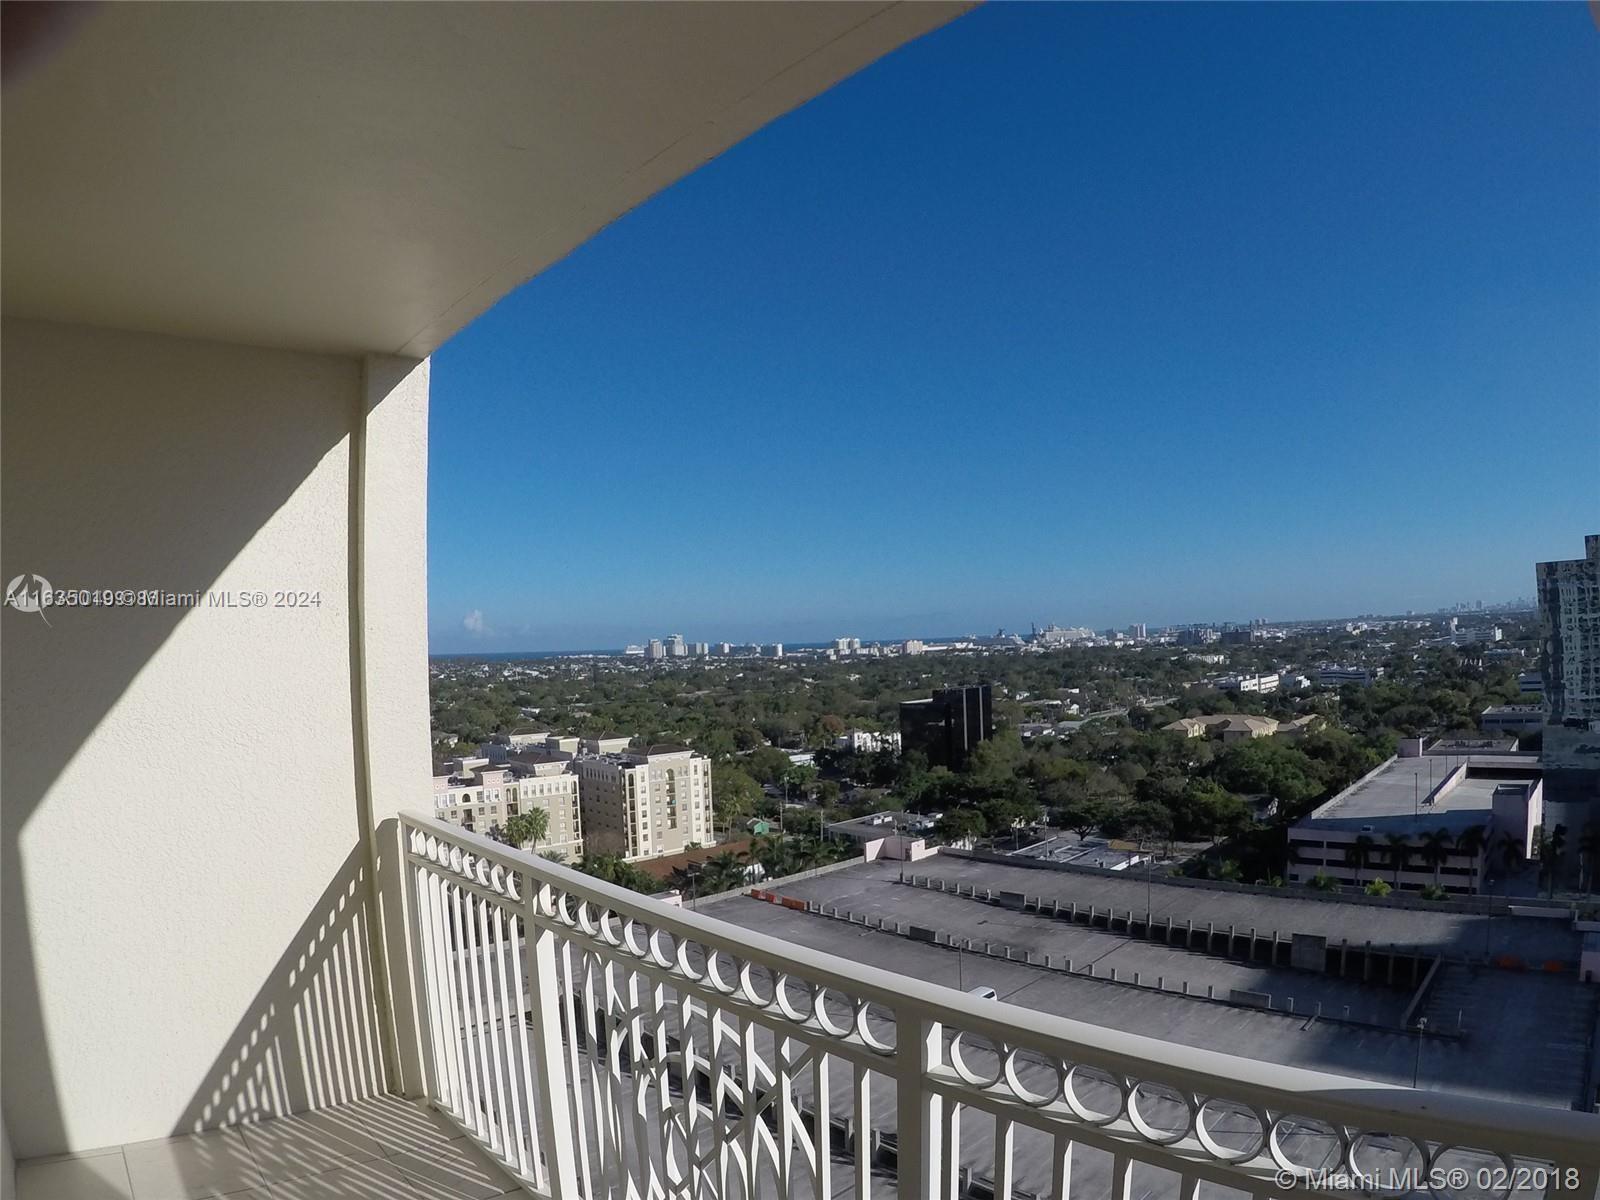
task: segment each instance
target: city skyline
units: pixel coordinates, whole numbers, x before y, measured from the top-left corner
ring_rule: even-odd
[[[1087,629],[1097,635],[1110,631],[1121,634],[1135,626],[1147,627],[1149,637],[1170,629],[1245,627],[1258,620],[1269,626],[1311,625],[1362,620],[1423,620],[1453,616],[1490,618],[1505,613],[1530,614],[1537,610],[1537,601],[1527,597],[1501,601],[1462,602],[1426,609],[1391,611],[1375,608],[1341,614],[1324,613],[1294,617],[1237,617],[1153,621],[1115,620],[1099,623],[1036,621],[969,628],[912,629],[866,634],[833,630],[819,636],[795,636],[769,632],[764,636],[734,637],[719,633],[682,635],[688,646],[707,645],[711,656],[718,656],[720,644],[728,644],[735,653],[778,646],[802,651],[826,648],[841,637],[848,637],[865,645],[894,646],[909,640],[984,638],[1000,633],[1027,638],[1031,631],[1042,631],[1052,626],[1062,629]],[[612,644],[557,646],[509,646],[498,648],[430,649],[430,656],[436,658],[530,654],[539,655],[622,654],[629,650],[643,652],[651,643],[673,636],[654,628]],[[664,659],[704,657],[693,651],[680,656],[665,654]]]
[[[826,646],[840,637],[853,637],[864,643],[891,644],[911,639],[985,637],[1001,632],[1025,636],[1030,630],[1050,627],[1124,631],[1134,625],[1146,626],[1149,631],[1192,626],[1243,626],[1255,621],[1285,625],[1364,619],[1419,619],[1446,616],[1490,616],[1503,612],[1533,612],[1537,606],[1537,599],[1524,595],[1503,599],[1448,601],[1432,607],[1408,609],[1367,607],[1342,613],[1325,612],[1296,615],[1266,614],[1198,617],[1180,616],[1158,620],[1136,617],[1098,621],[1055,618],[1032,618],[1013,624],[991,622],[971,627],[907,628],[868,632],[811,620],[802,634],[787,632],[758,617],[730,623],[734,627],[758,632],[734,637],[723,629],[701,630],[695,621],[683,625],[699,631],[687,635],[675,625],[647,619],[642,627],[613,642],[564,645],[512,645],[517,630],[493,634],[506,645],[486,646],[479,640],[465,647],[445,648],[430,644],[430,655],[436,657],[529,653],[538,654],[620,653],[629,648],[642,649],[653,642],[681,635],[687,644],[706,643],[713,649],[725,642],[738,649],[776,645],[804,649]]]
[[[1467,597],[1529,595],[1533,562],[1568,555],[1600,513],[1594,373],[1600,324],[1597,49],[1582,7],[998,7],[977,10],[842,83],[622,218],[457,336],[434,357],[430,477],[430,635],[435,652],[619,646],[663,630],[736,640],[901,636],[1061,621],[1094,625],[1427,610]],[[1538,536],[1526,530],[1522,481],[1538,479]]]

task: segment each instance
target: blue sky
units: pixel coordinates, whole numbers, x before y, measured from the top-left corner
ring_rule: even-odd
[[[615,647],[656,635],[734,641],[1026,630],[1029,621],[1093,625],[1385,612],[1532,594],[1534,560],[1578,556],[1600,516],[1600,37],[1584,5],[984,6],[887,58],[744,142],[635,211],[505,299],[436,354],[432,371],[429,638],[434,652]]]

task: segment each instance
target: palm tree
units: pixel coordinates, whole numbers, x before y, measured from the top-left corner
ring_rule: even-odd
[[[739,886],[745,881],[747,868],[733,852],[723,851],[707,859],[705,865],[706,874],[715,883],[717,891],[727,891]]]
[[[1353,868],[1356,883],[1361,884],[1361,875],[1370,861],[1376,846],[1375,840],[1367,834],[1361,834],[1351,843],[1346,846],[1345,853],[1346,860]]]
[[[525,812],[512,817],[506,822],[505,832],[510,843],[515,846],[536,848],[537,844],[548,835],[549,825],[549,812],[541,807],[534,807]]]
[[[1549,898],[1553,898],[1560,860],[1565,849],[1567,829],[1565,825],[1558,823],[1551,832],[1546,833],[1542,825],[1536,827],[1534,835],[1534,854],[1540,865],[1539,870],[1540,880],[1547,885]]]
[[[1522,849],[1518,841],[1507,834],[1502,836],[1498,841],[1492,856],[1496,859],[1504,877],[1506,877],[1521,864],[1522,856]]]
[[[1423,859],[1433,870],[1433,884],[1438,887],[1441,868],[1450,855],[1450,847],[1453,837],[1448,829],[1441,828],[1423,836],[1420,852]]]
[[[1396,833],[1389,833],[1385,838],[1391,863],[1393,867],[1393,886],[1397,889],[1400,885],[1399,875],[1405,869],[1412,852],[1410,841],[1407,835]]]
[[[1472,889],[1475,893],[1479,888],[1483,854],[1487,842],[1488,830],[1485,825],[1475,825],[1465,829],[1457,839],[1457,850],[1470,858],[1472,873]]]
[[[1580,857],[1580,890],[1586,894],[1591,891],[1595,876],[1594,863],[1600,855],[1600,824],[1592,820],[1586,827],[1578,842],[1578,849]]]

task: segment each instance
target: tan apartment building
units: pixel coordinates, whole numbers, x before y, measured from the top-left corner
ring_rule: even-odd
[[[1277,734],[1289,737],[1297,737],[1321,727],[1325,722],[1321,715],[1309,714],[1281,722],[1271,717],[1234,713],[1182,718],[1162,726],[1162,730],[1178,733],[1188,738],[1208,736],[1227,742],[1239,741],[1271,736]]]
[[[708,759],[682,746],[661,745],[583,758],[574,764],[579,782],[588,849],[594,854],[618,854],[631,861],[680,852],[693,845],[713,844],[711,766]]]
[[[483,833],[495,824],[504,828],[509,819],[536,807],[549,813],[548,833],[534,848],[539,854],[560,854],[562,861],[573,862],[583,856],[583,834],[578,776],[572,771],[570,762],[558,759],[539,761],[529,755],[528,759],[495,764],[484,758],[457,759],[434,772],[434,812],[437,817],[459,824],[467,830]]]

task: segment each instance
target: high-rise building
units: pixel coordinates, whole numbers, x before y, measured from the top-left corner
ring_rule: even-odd
[[[492,763],[486,758],[459,758],[435,768],[433,783],[435,816],[482,833],[536,807],[545,809],[548,815],[547,835],[533,848],[543,854],[558,854],[566,861],[576,861],[584,851],[578,776],[573,771],[570,761],[519,750],[515,761]]]
[[[1585,558],[1537,563],[1536,576],[1541,626],[1541,669],[1546,713],[1541,754],[1547,805],[1546,822],[1567,825],[1569,847],[1576,843],[1578,833],[1595,817],[1595,802],[1600,799],[1600,534],[1585,538]]]
[[[784,648],[782,643],[774,643],[772,649],[772,657],[776,659],[780,659],[784,657]]]
[[[659,639],[652,638],[649,642],[646,649],[646,658],[653,661],[665,658],[665,648],[663,642]]]
[[[974,746],[993,735],[992,691],[991,684],[936,690],[930,699],[902,702],[899,710],[902,752],[921,751],[931,765],[943,766],[955,770],[965,765]]]
[[[668,638],[666,644],[666,649],[668,656],[678,658],[687,657],[688,653],[687,645],[682,634],[675,633]]]
[[[617,753],[579,758],[574,765],[578,778],[588,850],[590,854],[618,854],[631,861],[677,853],[694,844],[709,845],[713,842],[712,766],[707,758],[681,746],[659,745]]]
[[[733,651],[732,643],[723,642],[718,644],[717,649],[717,653],[721,656],[730,656]]]

